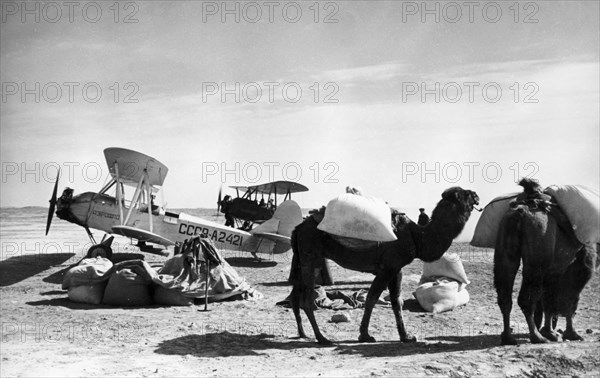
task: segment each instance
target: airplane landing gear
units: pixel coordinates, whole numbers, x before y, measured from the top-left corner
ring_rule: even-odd
[[[111,260],[113,253],[111,246],[114,237],[112,236],[105,240],[104,240],[99,244],[95,244],[91,246],[88,250],[87,254],[87,258],[103,257]],[[90,239],[94,242],[92,238]]]
[[[113,254],[112,250],[109,246],[102,244],[96,244],[89,248],[87,255],[88,258],[102,257],[106,258],[110,260]]]

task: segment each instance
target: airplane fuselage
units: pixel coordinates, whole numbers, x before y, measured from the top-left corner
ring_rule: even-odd
[[[184,213],[166,212],[159,213],[155,211],[152,215],[152,227],[147,210],[133,209],[126,224],[121,221],[118,203],[116,198],[108,195],[91,192],[86,192],[75,196],[67,203],[59,203],[57,215],[63,219],[81,226],[103,231],[110,234],[117,233],[113,227],[123,225],[142,230],[147,230],[162,237],[166,241],[158,243],[167,246],[176,242],[180,242],[198,235],[209,238],[217,248],[229,250],[244,250],[262,252],[271,251],[273,244],[268,240],[259,240],[248,232],[229,227],[207,220]],[[129,208],[123,205],[123,213],[127,214]]]

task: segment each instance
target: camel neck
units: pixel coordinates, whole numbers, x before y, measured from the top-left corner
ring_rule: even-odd
[[[470,212],[459,212],[455,204],[444,204],[440,203],[435,209],[430,222],[424,226],[420,226],[411,222],[411,233],[417,249],[417,258],[427,262],[435,261],[441,257],[449,248],[454,240],[462,231],[470,215]]]

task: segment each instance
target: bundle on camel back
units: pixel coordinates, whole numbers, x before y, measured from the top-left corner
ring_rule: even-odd
[[[514,281],[522,259],[523,265],[523,278],[518,301],[527,322],[532,343],[545,343],[549,341],[557,341],[559,337],[556,327],[558,314],[566,317],[566,328],[561,337],[566,340],[583,340],[573,327],[573,317],[577,308],[580,294],[592,275],[595,267],[598,238],[598,199],[587,201],[577,187],[572,186],[561,192],[543,191],[541,186],[534,180],[525,178],[518,183],[523,187],[523,193],[519,194],[501,219],[495,244],[494,263],[494,282],[503,319],[504,327],[501,337],[502,344],[516,344],[510,325],[510,317]],[[556,198],[549,193],[559,193]],[[575,214],[573,208],[579,209]]]
[[[600,243],[600,201],[598,193],[587,187],[580,185],[552,185],[543,190],[541,186],[532,179],[525,178],[518,184],[526,188],[523,193],[516,192],[496,197],[486,205],[476,226],[471,243],[474,247],[494,248],[502,218],[510,209],[515,207],[514,203],[521,203],[527,198],[531,204],[536,203],[541,206],[551,205],[560,209],[561,223],[566,219],[579,241],[583,244],[595,248],[597,243]]]
[[[328,233],[320,229],[318,217],[312,216],[305,219],[292,233],[292,241],[293,257],[290,276],[293,284],[291,300],[300,338],[305,336],[299,309],[303,309],[310,322],[318,342],[323,345],[332,343],[321,334],[313,313],[312,300],[316,277],[320,275],[325,258],[330,259],[347,269],[375,274],[375,278],[368,292],[363,318],[360,327],[359,342],[375,342],[374,338],[369,335],[368,328],[372,311],[383,290],[388,288],[401,342],[411,342],[417,339],[406,331],[401,313],[402,302],[400,289],[402,276],[401,269],[416,258],[429,262],[439,259],[450,246],[454,238],[460,234],[469,218],[474,206],[479,205],[479,198],[475,192],[457,187],[453,187],[443,192],[442,197],[432,214],[431,222],[425,226],[419,226],[405,216],[397,216],[396,229],[393,233],[396,240],[384,242],[376,242],[373,246],[357,249],[346,247]],[[328,209],[324,210],[326,217]],[[388,207],[388,221],[390,216]]]

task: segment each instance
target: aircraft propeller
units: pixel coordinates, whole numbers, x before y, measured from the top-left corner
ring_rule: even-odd
[[[221,209],[222,197],[222,184],[219,190],[218,196],[218,200],[217,205],[218,205],[217,209],[217,213],[219,213]]]
[[[57,177],[55,183],[53,191],[52,196],[49,202],[50,203],[49,208],[46,227],[46,235],[48,234],[49,230],[53,217],[57,200],[57,191],[60,173],[60,168],[59,168],[57,173]]]

